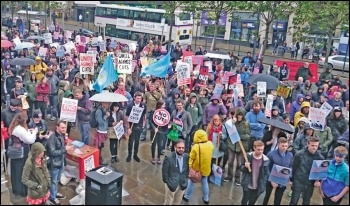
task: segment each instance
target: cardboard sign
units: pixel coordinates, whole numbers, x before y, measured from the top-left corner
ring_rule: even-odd
[[[267,95],[267,98],[265,108],[265,115],[266,117],[270,117],[271,118],[272,109],[273,105],[273,95],[269,95],[271,94]]]
[[[120,140],[124,133],[125,133],[123,123],[121,120],[118,124],[113,127],[116,135],[117,139]]]
[[[280,185],[287,186],[289,180],[292,173],[292,169],[285,167],[274,164],[269,176],[268,181],[273,182]]]
[[[237,81],[237,75],[233,75],[229,77],[229,83],[228,81],[229,87],[229,89],[232,90],[235,88],[235,85]]]
[[[60,57],[59,58],[64,56],[64,51],[65,53],[64,49],[57,49],[56,52],[56,57]]]
[[[93,50],[89,51],[87,51],[87,54],[92,54],[93,56],[93,62],[96,63],[97,62],[96,57],[96,56],[98,52]]]
[[[131,64],[132,59],[132,55],[127,53],[119,53],[118,56],[117,72],[119,73],[128,74],[132,74],[132,62]]]
[[[288,97],[290,93],[290,87],[289,87],[285,85],[279,84],[278,88],[277,89],[277,95],[282,97],[284,98],[288,98]]]
[[[239,133],[238,133],[236,128],[234,124],[232,127],[229,125],[225,123],[225,126],[227,130],[228,135],[232,143],[233,144],[234,144],[240,140],[240,138]]]
[[[142,116],[142,114],[144,110],[144,108],[136,106],[133,106],[129,116],[128,118],[128,122],[131,122],[136,124],[139,123],[140,120]]]
[[[59,39],[59,32],[54,32],[53,40],[54,39],[55,40]]]
[[[229,82],[229,77],[235,74],[232,72],[225,71],[221,81],[222,84],[228,84]]]
[[[173,124],[175,124],[178,131],[181,132],[182,132],[183,128],[183,123],[181,119],[177,118],[173,118]]]
[[[333,109],[333,108],[329,103],[325,102],[321,105],[320,109],[326,111],[327,117],[329,114]]]
[[[47,49],[47,48],[40,47],[38,52],[38,56],[42,57],[46,57]]]
[[[78,104],[78,100],[74,99],[64,98],[62,100],[61,111],[60,120],[61,120],[69,122],[75,122],[76,120],[77,110]]]
[[[326,125],[326,118],[328,115],[328,111],[324,110],[320,108],[316,108],[312,107],[309,109],[309,113],[310,127],[316,130],[318,130],[323,131]]]
[[[225,86],[220,84],[216,84],[214,90],[213,89],[213,94],[221,95],[222,92]]]
[[[239,98],[240,97],[244,97],[244,89],[243,84],[236,83],[238,84],[234,85],[237,87],[235,87],[237,90]]]
[[[194,70],[193,69],[192,56],[187,56],[185,57],[184,58],[184,63],[187,63],[190,67],[190,71]]]
[[[44,43],[47,44],[51,44],[52,42],[52,37],[51,33],[44,33],[43,35],[44,39]]]
[[[89,74],[94,75],[94,62],[93,60],[94,56],[95,55],[91,54],[80,53],[80,74]]]
[[[95,168],[94,157],[94,155],[92,155],[90,156],[85,159],[84,160],[84,171],[87,172],[88,172]]]
[[[266,82],[257,82],[257,93],[258,97],[266,97]]]
[[[155,111],[153,115],[153,120],[155,124],[161,127],[162,126],[168,125],[170,121],[170,115],[168,111],[164,109],[159,109]]]
[[[201,66],[200,68],[198,78],[200,87],[201,86],[206,86],[208,79],[209,74],[209,70],[207,66]]]
[[[201,65],[199,66],[203,65],[204,59],[204,57],[202,56],[195,55],[197,56],[192,56],[192,61],[193,65]]]
[[[213,72],[212,67],[212,61],[206,61],[205,63],[204,61],[204,66],[207,66],[209,71],[209,72]]]
[[[72,39],[72,33],[74,32],[67,30],[65,32],[65,37],[70,39],[71,37]]]
[[[309,176],[309,180],[322,180],[326,178],[327,178],[329,164],[331,163],[331,160],[313,160],[312,167]]]
[[[176,66],[177,74],[177,82],[178,86],[190,84],[191,83],[190,74],[190,65],[186,63],[180,62],[178,62]]]
[[[290,61],[282,60],[278,59],[280,60],[275,60],[276,63],[278,67],[284,66],[283,65],[283,63],[286,62],[289,69],[289,76],[288,80],[295,81],[295,77],[297,72],[299,68],[303,66],[305,62],[301,61]],[[309,80],[312,82],[317,82],[318,80],[318,64],[316,63],[309,63],[309,69],[311,73],[315,78],[309,77]]]

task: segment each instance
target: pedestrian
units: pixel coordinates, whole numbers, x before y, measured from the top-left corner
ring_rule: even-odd
[[[31,146],[31,150],[30,154],[27,159],[24,166],[22,176],[22,180],[23,184],[27,186],[28,190],[28,194],[26,200],[30,205],[46,205],[46,201],[49,199],[50,193],[49,188],[50,190],[50,175],[49,171],[47,167],[47,162],[45,153],[46,151],[45,147],[38,141]]]
[[[67,127],[65,121],[59,120],[56,124],[56,131],[49,137],[46,148],[47,150],[48,163],[48,167],[50,174],[51,179],[50,188],[50,195],[49,200],[52,205],[61,205],[59,199],[64,199],[67,197],[62,194],[58,192],[58,183],[64,168],[65,155],[67,152],[65,144],[65,135]]]
[[[96,110],[94,118],[96,119],[97,125],[96,132],[94,136],[93,143],[94,147],[99,149],[100,153],[100,164],[105,165],[108,163],[106,162],[105,162],[102,156],[102,150],[104,147],[105,142],[107,138],[108,120],[107,118],[110,116],[109,107],[110,106],[108,102],[102,102],[100,107]]]
[[[200,172],[202,177],[201,180],[202,193],[203,193],[202,199],[205,204],[209,204],[209,191],[208,178],[211,172],[211,162],[212,154],[214,150],[214,146],[212,142],[208,141],[207,133],[203,130],[196,130],[194,137],[194,144],[189,155],[189,167],[196,171]],[[194,188],[194,183],[190,178],[188,181],[188,186],[184,196],[183,197],[184,202],[188,202],[190,198]]]
[[[219,165],[224,155],[224,151],[219,151],[220,143],[222,136],[223,125],[219,115],[217,115],[217,114],[213,116],[207,127],[207,132],[209,142],[210,140],[214,145],[214,149],[212,159],[212,165],[215,164],[216,160],[217,159],[218,159],[218,163]]]
[[[82,24],[82,18],[83,18],[82,14],[79,14],[79,18],[78,16],[80,24]]]
[[[165,185],[165,200],[164,205],[180,205],[183,196],[186,188],[187,188],[188,184],[189,162],[189,158],[188,154],[184,152],[185,150],[185,144],[184,140],[180,139],[178,141],[174,142],[174,146],[175,150],[168,155],[165,156],[162,167],[162,178]]]
[[[264,143],[260,140],[258,140],[253,143],[253,152],[247,153],[247,158],[248,162],[242,163],[241,168],[242,174],[243,174],[241,183],[243,190],[243,196],[241,201],[241,205],[254,205],[261,194],[265,191],[268,178],[269,174],[269,165],[270,161],[269,161],[268,157],[263,154],[264,148]],[[250,167],[251,171],[248,170]]]
[[[338,146],[338,147],[334,149],[334,159],[330,163],[328,170],[327,178],[322,181],[320,189],[320,193],[323,199],[323,205],[340,205],[341,202],[344,196],[348,193],[349,189],[349,167],[345,161],[345,157],[349,154],[346,148],[342,146]]]
[[[36,88],[37,101],[37,105],[43,115],[44,118],[46,118],[47,104],[48,106],[49,99],[50,87],[47,81],[47,78],[45,77],[43,77],[40,81]]]
[[[270,171],[271,171],[273,166],[276,165],[284,167],[291,168],[292,161],[293,157],[293,154],[287,150],[289,145],[288,140],[284,137],[280,137],[277,144],[278,149],[270,151],[267,155],[270,161],[269,166]],[[274,201],[274,205],[281,205],[281,201],[283,196],[284,191],[286,190],[286,186],[277,184],[278,183],[268,181],[266,184],[266,190],[265,197],[263,201],[263,205],[267,205],[269,201],[269,200],[274,187],[275,188]]]
[[[248,112],[245,116],[245,118],[248,122],[250,126],[251,131],[251,135],[249,143],[249,149],[252,149],[253,144],[255,140],[261,140],[263,136],[263,133],[266,126],[265,124],[261,123],[258,122],[258,119],[266,117],[264,113],[262,112],[261,107],[261,103],[259,100],[255,100],[252,104],[252,110]]]
[[[59,82],[60,81],[59,79],[55,74],[54,76],[54,72],[51,66],[47,69],[46,76],[50,87],[49,100],[49,112],[51,117],[51,121],[55,121],[58,117],[58,106],[59,98],[58,100]]]
[[[310,200],[313,194],[314,187],[320,187],[320,181],[309,180],[309,176],[312,166],[313,160],[323,160],[325,159],[318,150],[319,144],[320,139],[311,135],[307,140],[307,147],[296,153],[292,163],[292,176],[290,180],[292,187],[292,194],[290,202],[290,205],[297,205],[301,194],[303,198],[302,205],[310,205]]]
[[[93,109],[91,101],[89,100],[87,95],[80,89],[76,89],[74,93],[75,99],[79,100],[78,101],[77,114],[77,121],[81,135],[81,141],[85,143],[83,144],[89,145],[90,143],[90,127],[91,129],[90,122],[90,115]]]

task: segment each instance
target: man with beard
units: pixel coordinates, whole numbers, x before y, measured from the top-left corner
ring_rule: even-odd
[[[248,122],[250,125],[251,133],[251,137],[249,143],[249,149],[252,149],[254,141],[259,140],[261,140],[263,136],[265,127],[266,125],[262,123],[260,123],[257,121],[261,118],[266,118],[265,114],[261,111],[260,101],[258,100],[257,100],[252,103],[252,105],[253,109],[246,114],[245,118]]]
[[[185,149],[185,144],[183,140],[179,139],[175,144],[175,151],[166,156],[165,157],[162,168],[162,178],[165,185],[165,201],[164,205],[180,205],[181,201],[188,183],[187,178],[188,180],[189,166],[189,159],[188,154],[184,153]]]

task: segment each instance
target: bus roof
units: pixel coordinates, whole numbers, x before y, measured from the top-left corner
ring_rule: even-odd
[[[159,9],[147,8],[143,8],[127,6],[123,6],[107,4],[99,4],[95,6],[97,7],[108,8],[121,9],[137,11],[144,11],[151,12],[162,13],[166,13],[164,9]]]

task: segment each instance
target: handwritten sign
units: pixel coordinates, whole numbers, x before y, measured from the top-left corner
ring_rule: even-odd
[[[204,66],[207,66],[209,71],[210,72],[214,71],[212,69],[212,61],[206,61],[205,63],[204,61]]]
[[[266,82],[262,82],[258,81],[257,84],[257,93],[258,97],[266,97]]]
[[[328,168],[331,161],[332,160],[313,160],[312,167],[309,176],[309,180],[322,180],[326,178],[327,178]]]
[[[273,95],[268,95],[267,98],[265,108],[265,113],[266,117],[270,117],[271,119],[271,115],[273,104]]]
[[[94,157],[93,155],[89,156],[88,158],[84,159],[84,171],[86,172],[90,171],[95,168]]]
[[[199,85],[202,86],[206,86],[206,82],[208,81],[209,71],[208,67],[206,66],[200,66],[199,75],[198,74]]]
[[[118,124],[113,127],[116,135],[117,139],[120,140],[124,133],[125,133],[123,123],[121,120]]]
[[[64,98],[62,99],[61,112],[60,120],[70,122],[75,122],[76,120],[77,108],[78,104],[78,100],[74,99]]]
[[[225,122],[225,127],[227,131],[228,135],[230,138],[232,144],[234,144],[240,140],[240,138],[239,133],[238,133],[236,128],[235,125],[231,126],[226,123]]]
[[[45,45],[46,44],[51,44],[52,42],[52,37],[51,33],[44,33],[43,36]]]
[[[229,82],[229,77],[235,74],[232,72],[225,71],[221,81],[222,84],[228,84]]]
[[[177,74],[177,82],[178,86],[190,84],[191,83],[190,74],[190,65],[186,63],[180,62],[178,62],[176,66]]]
[[[47,48],[40,47],[38,52],[38,56],[42,57],[46,57],[47,49]]]
[[[326,111],[327,117],[329,114],[333,109],[333,108],[329,103],[325,102],[321,105],[320,109]]]
[[[80,74],[89,74],[94,75],[94,64],[93,60],[94,56],[95,55],[91,54],[80,53]]]
[[[232,90],[235,88],[235,85],[237,81],[237,75],[233,75],[229,77],[229,89]]]
[[[284,98],[288,98],[288,97],[290,93],[290,87],[289,87],[285,85],[279,84],[278,88],[277,89],[277,95],[282,97]]]
[[[189,65],[190,69],[191,72],[193,69],[192,56],[185,56],[184,59],[184,63],[187,63]]]
[[[118,55],[117,72],[119,73],[128,74],[132,74],[132,62],[131,64],[132,59],[132,55],[127,53],[119,53]]]
[[[94,50],[90,50],[92,51],[87,51],[87,54],[92,54],[93,56],[93,62],[96,63],[97,59],[96,61],[96,56],[98,52]]]
[[[326,125],[326,118],[328,114],[328,111],[318,108],[311,107],[309,110],[309,113],[310,127],[316,130],[318,130],[323,131]]]
[[[221,95],[222,92],[224,88],[224,85],[218,84],[216,84],[214,90],[213,89],[213,94]]]
[[[300,61],[287,61],[284,59],[282,59],[275,60],[275,61],[278,67],[281,67],[285,61],[287,63],[287,67],[290,69],[289,72],[289,76],[288,80],[295,81],[295,77],[298,70],[298,69],[304,65],[304,62]],[[312,82],[317,82],[318,80],[318,64],[316,63],[309,63],[309,67],[311,74],[316,78],[311,78],[310,76],[309,80]]]
[[[139,123],[140,120],[143,112],[144,110],[144,108],[135,106],[133,106],[129,116],[128,118],[128,122],[131,122],[136,124]]]
[[[275,183],[280,185],[287,186],[288,180],[289,180],[292,173],[292,169],[285,167],[274,164],[269,176],[268,181]]]
[[[170,115],[168,111],[164,109],[159,109],[155,111],[153,115],[153,120],[156,125],[160,126],[164,126],[168,124],[169,124],[170,120]]]

